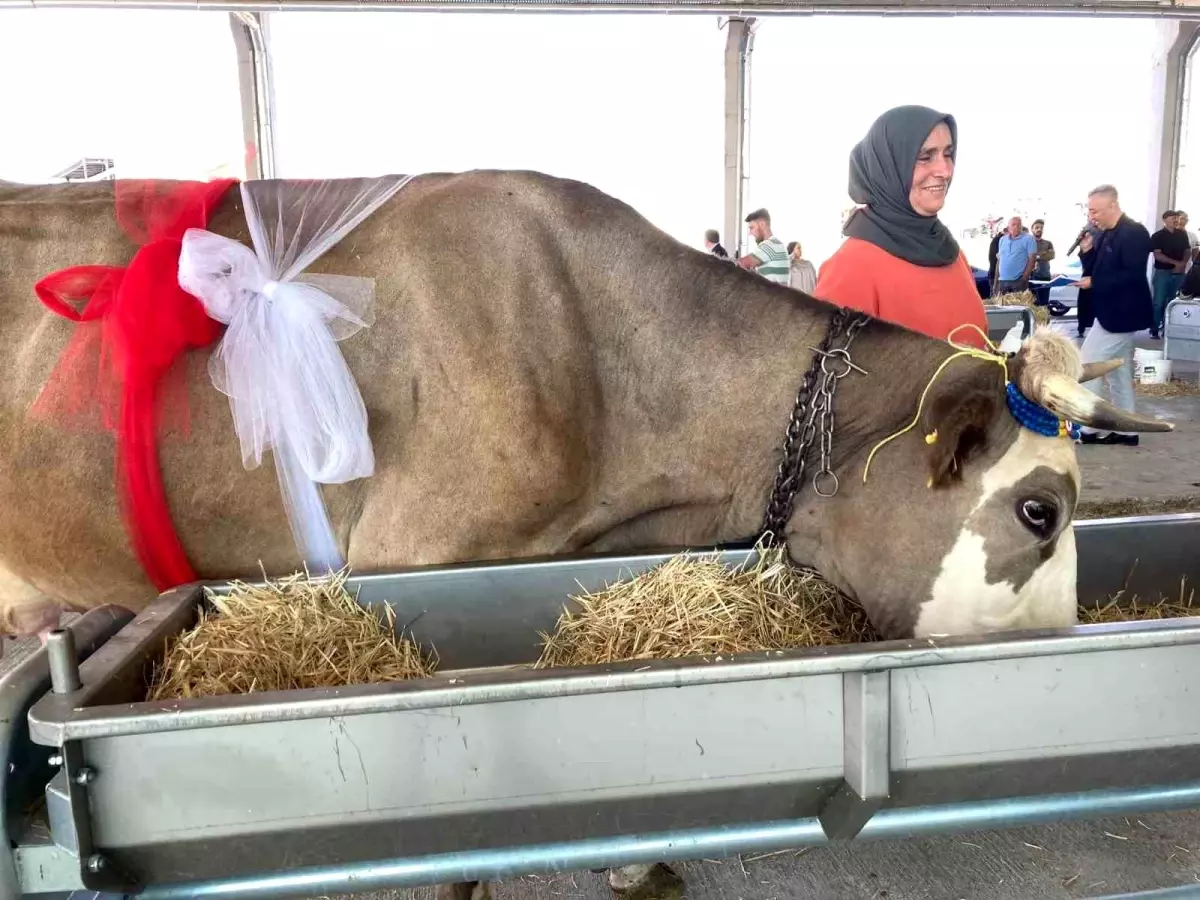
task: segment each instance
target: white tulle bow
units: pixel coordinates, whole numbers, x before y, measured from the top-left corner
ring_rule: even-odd
[[[229,399],[246,469],[260,466],[265,450],[272,449],[285,508],[295,541],[310,570],[337,570],[344,561],[316,483],[341,483],[374,474],[374,458],[363,397],[336,343],[372,323],[373,282],[366,278],[329,275],[300,275],[303,269],[336,243],[408,181],[407,177],[351,182],[311,182],[292,187],[282,182],[247,182],[240,187],[254,248],[205,230],[191,229],[185,233],[179,267],[179,285],[201,301],[210,316],[229,326],[208,365],[212,381]]]

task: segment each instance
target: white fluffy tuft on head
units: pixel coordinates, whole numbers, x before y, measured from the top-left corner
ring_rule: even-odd
[[[1020,387],[1026,396],[1035,397],[1040,395],[1043,379],[1052,374],[1060,374],[1078,382],[1083,372],[1083,364],[1079,350],[1070,338],[1054,331],[1046,326],[1039,326],[1022,347],[1021,354],[1024,363]]]

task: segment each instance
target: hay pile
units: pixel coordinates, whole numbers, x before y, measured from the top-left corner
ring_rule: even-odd
[[[303,572],[259,588],[235,581],[232,591],[224,597],[206,592],[214,611],[202,611],[197,625],[170,640],[152,676],[149,700],[160,700],[353,685],[429,677],[436,668],[436,658],[425,654],[407,638],[396,639],[390,606],[384,623],[374,611],[361,607],[345,589],[346,570],[332,577],[312,578]]]
[[[681,554],[631,580],[619,582],[594,593],[572,598],[579,609],[565,609],[553,634],[540,634],[544,647],[537,668],[585,666],[628,660],[671,659],[691,656],[713,658],[735,654],[854,643],[877,639],[863,611],[815,573],[788,565],[783,549],[761,550],[753,565],[728,568],[715,555],[697,556]]]
[[[1125,603],[1123,591],[1113,595],[1105,605],[1097,608],[1079,607],[1079,619],[1081,624],[1093,624],[1166,619],[1200,616],[1200,605],[1195,604],[1194,589],[1189,590],[1185,579],[1181,579],[1179,596],[1175,598],[1162,597],[1155,603],[1144,602],[1135,594]]]
[[[1021,291],[992,296],[985,301],[985,305],[996,306],[1023,306],[1029,308],[1036,325],[1048,325],[1051,317],[1048,307],[1035,305],[1036,298],[1030,290]]]

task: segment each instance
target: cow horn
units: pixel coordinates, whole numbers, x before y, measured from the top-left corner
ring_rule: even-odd
[[[1078,379],[1079,383],[1084,383],[1103,376],[1121,367],[1126,361],[1122,359],[1112,359],[1105,361],[1084,363],[1082,373]]]
[[[1129,432],[1165,432],[1174,430],[1173,423],[1121,410],[1080,385],[1077,381],[1061,373],[1048,373],[1040,379],[1038,395],[1035,399],[1045,408],[1073,422],[1099,429]]]

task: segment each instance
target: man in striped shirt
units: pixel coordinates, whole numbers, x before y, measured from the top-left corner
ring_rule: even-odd
[[[772,234],[770,215],[765,208],[750,213],[746,218],[750,235],[757,242],[757,246],[751,253],[740,258],[737,263],[743,268],[754,271],[770,280],[783,285],[789,285],[789,258],[784,244]]]

